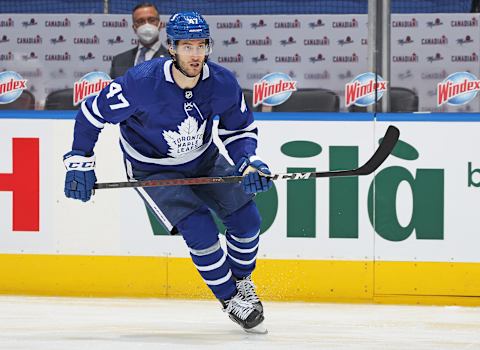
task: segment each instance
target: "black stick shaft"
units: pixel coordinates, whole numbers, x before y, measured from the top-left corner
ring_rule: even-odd
[[[327,177],[340,177],[368,175],[374,172],[385,160],[392,151],[399,138],[399,130],[393,126],[389,126],[385,135],[380,145],[370,159],[363,165],[356,169],[319,172],[290,173],[269,175],[261,174],[272,180],[297,180]],[[149,180],[126,182],[96,183],[94,189],[132,188],[139,187],[174,186],[185,185],[222,184],[242,183],[243,176],[229,176],[225,177],[210,177],[188,178]]]

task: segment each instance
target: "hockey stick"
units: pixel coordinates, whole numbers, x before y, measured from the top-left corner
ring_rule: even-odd
[[[289,173],[268,175],[262,174],[264,176],[273,180],[295,180],[328,177],[340,177],[368,175],[374,172],[385,160],[392,151],[399,138],[399,130],[393,126],[389,126],[385,135],[381,143],[374,154],[365,164],[358,168],[350,170],[343,170],[318,172]],[[241,183],[244,176],[228,176],[226,177],[210,177],[188,178],[167,179],[153,180],[146,180],[127,182],[97,183],[93,189],[109,189],[118,188],[141,187],[171,186],[186,185],[223,184]]]

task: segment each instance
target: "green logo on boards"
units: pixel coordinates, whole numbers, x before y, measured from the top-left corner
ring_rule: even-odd
[[[415,239],[443,240],[444,236],[444,170],[419,168],[412,172],[403,166],[389,166],[376,173],[369,186],[367,198],[359,198],[359,177],[331,178],[327,180],[329,189],[328,198],[328,237],[332,239],[355,239],[359,237],[359,211],[366,209],[371,224],[377,234],[386,240],[393,241],[402,241],[410,237],[415,232]],[[311,238],[316,237],[317,227],[322,224],[317,222],[317,197],[322,197],[327,195],[323,193],[318,193],[316,182],[325,180],[306,179],[308,180],[280,181],[276,182],[270,191],[257,195],[255,200],[262,216],[261,233],[265,232],[273,223],[277,214],[279,203],[276,186],[286,186],[286,237]],[[359,148],[355,146],[328,146],[329,170],[345,170],[359,167]],[[294,158],[312,158],[320,155],[323,150],[320,145],[309,141],[292,141],[282,145],[281,151],[284,155]],[[408,185],[412,194],[412,213],[408,224],[404,226],[398,221],[397,192],[401,183]],[[399,141],[391,155],[403,162],[411,162],[419,158],[419,153],[414,147],[403,141]],[[169,234],[149,211],[150,222],[155,235]],[[312,172],[317,170],[311,167],[287,167],[287,172]],[[217,220],[220,232],[224,231],[223,225]]]

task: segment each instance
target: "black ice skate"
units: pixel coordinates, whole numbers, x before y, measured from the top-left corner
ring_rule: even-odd
[[[263,306],[257,294],[256,293],[255,286],[251,278],[251,274],[241,279],[236,278],[236,287],[242,298],[242,300],[249,302],[254,305],[259,312],[263,314]]]
[[[263,325],[264,318],[262,313],[256,309],[254,305],[246,301],[242,300],[239,292],[235,296],[228,300],[220,300],[223,307],[223,311],[228,313],[229,317],[235,322],[239,324],[246,332],[252,333],[267,334],[267,329]]]

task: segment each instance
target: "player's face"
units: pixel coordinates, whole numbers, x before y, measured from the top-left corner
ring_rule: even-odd
[[[177,43],[175,52],[177,61],[180,66],[188,75],[192,77],[197,76],[201,72],[205,58],[209,51],[209,48],[204,39],[200,39],[196,40],[181,40]]]

